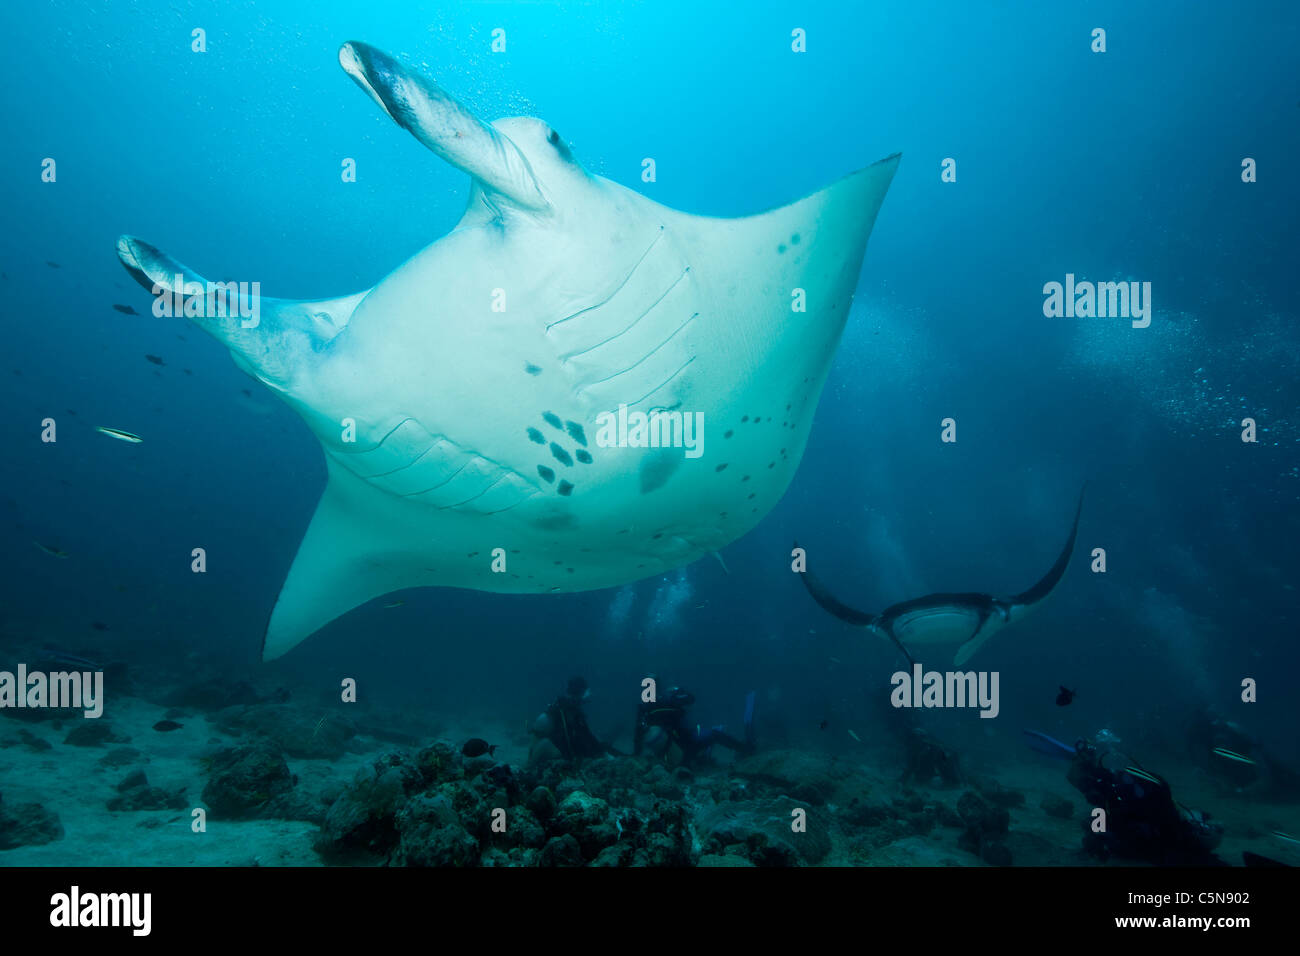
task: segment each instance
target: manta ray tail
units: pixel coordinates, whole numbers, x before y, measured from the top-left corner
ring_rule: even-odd
[[[119,260],[140,285],[155,295],[173,296],[184,302],[183,314],[228,347],[238,366],[279,391],[311,360],[317,348],[337,335],[347,323],[365,292],[334,300],[307,301],[274,299],[250,292],[247,283],[212,282],[145,241],[129,236],[120,236],[117,245]]]

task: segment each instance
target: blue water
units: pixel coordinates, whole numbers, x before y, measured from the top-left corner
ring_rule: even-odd
[[[1300,18],[1294,3],[1063,6],[1035,3],[744,4],[168,2],[3,4],[6,56],[0,285],[6,347],[0,371],[0,643],[43,639],[73,651],[132,660],[189,661],[308,686],[355,676],[370,694],[463,715],[522,720],[579,671],[591,681],[593,726],[612,729],[632,718],[630,687],[651,671],[693,687],[704,722],[736,721],[750,687],[774,740],[842,750],[875,719],[897,658],[888,642],[850,630],[818,610],[789,571],[791,540],[817,548],[837,591],[870,610],[938,590],[1014,593],[1030,586],[1056,558],[1082,481],[1093,481],[1072,569],[1048,608],[996,639],[975,663],[1002,671],[1002,718],[953,730],[1018,752],[1026,725],[1066,740],[1107,727],[1162,754],[1179,754],[1184,716],[1198,704],[1217,707],[1277,752],[1297,760],[1300,495],[1300,340],[1295,293],[1300,201],[1300,96],[1294,87]],[[265,294],[318,299],[366,288],[456,224],[469,180],[397,128],[337,67],[337,47],[352,38],[389,51],[485,116],[538,115],[558,129],[587,169],[683,211],[735,217],[786,203],[893,152],[904,154],[870,240],[854,306],[795,483],[757,529],[712,560],[617,591],[540,598],[425,589],[374,602],[334,622],[279,663],[257,663],[265,622],[325,482],[323,455],[303,423],[197,328],[148,315],[149,300],[115,260],[117,235],[139,235],[210,276],[260,276]],[[1042,286],[1065,277],[1150,281],[1156,313],[1147,330],[1123,320],[1044,318]],[[130,446],[92,432],[104,423],[145,437]],[[1061,683],[1080,690],[1068,710],[1052,704]],[[207,549],[208,573],[190,573],[191,548]],[[358,182],[340,182],[341,157],[357,159]],[[958,443],[939,442],[939,422],[957,419]],[[1240,703],[1242,679],[1259,681],[1258,703]],[[39,442],[44,417],[58,420],[58,443]],[[1106,549],[1106,574],[1088,572],[1092,548]],[[656,158],[658,181],[640,182],[642,157]],[[1241,182],[1242,157],[1258,161],[1258,182]],[[1090,52],[1091,29],[1107,29],[1107,52]],[[807,30],[807,53],[790,52],[792,28]],[[1258,421],[1258,442],[1239,440],[1244,417]],[[507,30],[507,53],[488,50],[495,27]],[[192,28],[206,30],[207,53],[190,52]],[[41,182],[43,158],[57,160],[57,183]],[[957,159],[957,182],[940,181],[944,158]]]

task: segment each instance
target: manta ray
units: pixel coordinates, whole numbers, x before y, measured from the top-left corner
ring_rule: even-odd
[[[994,635],[1025,617],[1050,595],[1064,576],[1074,550],[1086,483],[1080,494],[1070,534],[1054,565],[1033,587],[1019,594],[1002,598],[979,592],[936,593],[896,604],[877,614],[863,612],[843,603],[806,569],[800,575],[809,593],[824,610],[851,625],[873,631],[893,641],[910,665],[915,663],[907,646],[957,645],[953,662],[959,668]]]
[[[870,232],[900,158],[892,155],[792,204],[744,218],[714,218],[675,211],[583,169],[558,131],[536,118],[508,118],[488,125],[433,82],[371,46],[351,41],[340,48],[339,64],[390,118],[436,155],[472,177],[468,205],[457,226],[363,292],[317,302],[258,298],[256,322],[208,315],[194,321],[229,349],[235,362],[298,412],[323,446],[329,479],[268,620],[262,658],[278,658],[336,617],[376,597],[410,586],[446,586],[505,593],[572,592],[617,586],[676,568],[721,548],[752,529],[783,495],[800,461],[824,381],[847,318]],[[212,286],[200,275],[142,240],[122,235],[116,251],[130,274],[156,295],[192,297]],[[601,424],[616,414],[659,421],[656,434],[616,442]],[[693,458],[671,442],[676,414],[702,424]]]

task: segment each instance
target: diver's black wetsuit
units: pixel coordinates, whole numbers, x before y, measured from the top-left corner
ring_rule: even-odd
[[[687,710],[695,698],[688,692],[673,688],[664,700],[656,702],[642,702],[638,705],[634,743],[634,754],[640,755],[647,730],[653,727],[661,728],[672,742],[682,750],[684,764],[690,764],[708,751],[713,744],[720,744],[740,753],[752,751],[752,742],[742,741],[726,733],[719,727],[703,730],[691,725],[687,718]]]
[[[1106,832],[1094,833],[1088,820],[1084,846],[1088,852],[1101,857],[1114,856],[1168,865],[1223,865],[1212,852],[1222,835],[1222,827],[1209,821],[1204,814],[1184,808],[1174,800],[1169,784],[1161,778],[1143,770],[1122,753],[1081,739],[1076,746],[1076,753],[1067,774],[1068,779],[1093,807],[1106,810]]]
[[[545,712],[550,721],[549,737],[564,758],[571,761],[605,754],[620,755],[618,751],[609,744],[600,741],[590,729],[583,708],[587,687],[585,679],[575,678],[569,682],[567,690],[550,705]]]

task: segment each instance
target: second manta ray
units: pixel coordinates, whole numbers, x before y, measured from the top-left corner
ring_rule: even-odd
[[[1074,549],[1084,494],[1081,490],[1069,537],[1055,563],[1043,578],[1026,592],[1006,597],[974,592],[932,594],[894,605],[875,615],[860,611],[839,601],[808,570],[800,574],[808,591],[821,607],[846,623],[878,632],[893,641],[910,664],[914,663],[908,645],[957,645],[953,663],[960,668],[993,634],[1022,619],[1051,593],[1063,577]]]
[[[319,301],[256,299],[244,320],[223,309],[196,307],[224,292],[157,248],[127,235],[118,240],[118,256],[135,279],[156,295],[185,299],[185,314],[229,348],[236,362],[301,414],[324,448],[329,481],[269,619],[262,656],[276,658],[345,611],[397,589],[434,585],[513,593],[569,592],[616,586],[677,568],[726,545],[753,528],[783,495],[801,459],[821,391],[847,318],[872,226],[899,159],[888,157],[790,205],[740,219],[709,218],[672,210],[582,168],[557,131],[536,118],[511,118],[488,125],[435,84],[370,46],[353,42],[339,50],[340,66],[382,110],[421,144],[472,178],[467,210],[455,228],[365,291]],[[357,224],[350,241],[363,246],[384,217]]]

